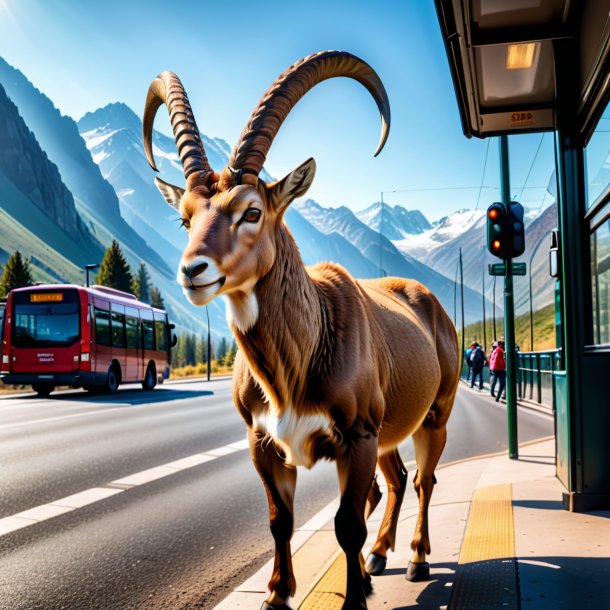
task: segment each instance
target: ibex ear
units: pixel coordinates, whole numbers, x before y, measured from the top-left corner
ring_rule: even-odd
[[[310,158],[281,180],[277,182],[267,185],[270,193],[270,199],[274,207],[278,211],[282,211],[295,199],[303,195],[307,192],[313,181],[315,175],[316,167],[315,160]]]
[[[155,177],[154,182],[168,204],[177,210],[179,209],[180,201],[185,190],[179,187],[166,182],[158,177]]]

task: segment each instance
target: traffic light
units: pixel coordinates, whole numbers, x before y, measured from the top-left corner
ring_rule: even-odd
[[[509,258],[516,258],[523,254],[525,250],[525,237],[524,214],[524,208],[519,202],[511,202],[509,205],[509,219],[508,223],[509,241]]]
[[[487,213],[487,245],[489,252],[493,255],[503,259],[507,258],[507,217],[504,205],[496,202],[489,206]]]
[[[502,259],[515,258],[521,255],[525,251],[524,220],[524,213],[523,206],[517,202],[510,202],[508,213],[502,203],[496,202],[489,206],[487,213],[487,246],[490,253]]]

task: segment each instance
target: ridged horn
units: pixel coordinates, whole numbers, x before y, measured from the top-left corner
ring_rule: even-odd
[[[146,156],[151,168],[158,172],[152,150],[152,132],[155,115],[159,107],[164,102],[167,106],[179,156],[186,179],[195,172],[206,172],[211,171],[187,95],[180,80],[173,72],[163,71],[150,85],[146,100],[143,119],[143,139]]]
[[[303,96],[318,83],[333,77],[350,77],[364,85],[374,98],[380,112],[382,125],[381,137],[375,155],[379,154],[384,146],[388,136],[390,123],[390,108],[387,93],[378,75],[367,63],[350,53],[339,51],[324,51],[309,56],[295,63],[278,77],[264,95],[254,110],[233,151],[230,161],[230,167],[234,170],[242,170],[244,173],[258,175],[262,168],[273,140],[290,111]]]

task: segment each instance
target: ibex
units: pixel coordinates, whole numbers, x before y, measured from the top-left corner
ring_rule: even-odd
[[[227,296],[227,317],[239,348],[233,378],[233,399],[247,426],[252,460],[265,486],[270,510],[270,528],[275,541],[275,562],[264,609],[286,609],[296,587],[291,560],[290,542],[293,531],[293,505],[297,465],[311,466],[321,458],[336,460],[341,498],[335,521],[336,536],[347,558],[347,580],[344,609],[365,608],[371,575],[384,570],[388,550],[394,547],[399,512],[408,476],[396,446],[412,434],[418,463],[414,483],[419,499],[419,515],[411,545],[413,552],[407,571],[408,580],[427,579],[430,570],[425,558],[430,551],[427,512],[435,480],[434,471],[446,442],[446,425],[457,389],[459,361],[456,333],[452,323],[433,294],[417,281],[395,278],[356,280],[338,264],[327,263],[305,268],[295,242],[282,217],[290,203],[309,189],[316,169],[311,158],[280,181],[267,184],[258,178],[272,141],[290,110],[306,92],[323,80],[341,76],[358,80],[372,95],[381,113],[382,133],[377,155],[387,140],[390,118],[388,96],[377,74],[366,62],[346,52],[329,51],[314,54],[294,64],[278,77],[259,102],[233,151],[228,165],[219,175],[210,168],[184,88],[174,73],[164,72],[150,84],[144,112],[143,135],[148,162],[156,170],[152,152],[152,125],[159,105],[166,103],[186,180],[186,189],[155,179],[166,201],[180,213],[189,238],[176,276],[190,302],[201,307],[220,295]],[[365,566],[361,552],[366,537],[365,508],[369,499],[368,513],[379,499],[374,478],[376,462],[387,481],[388,499],[381,528]]]

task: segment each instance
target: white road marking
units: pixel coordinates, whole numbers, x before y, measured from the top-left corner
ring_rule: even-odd
[[[0,518],[0,536],[97,502],[132,488],[199,465],[248,448],[248,441],[246,439],[158,466],[110,482],[105,486],[92,488],[43,505],[38,506],[4,518]]]

